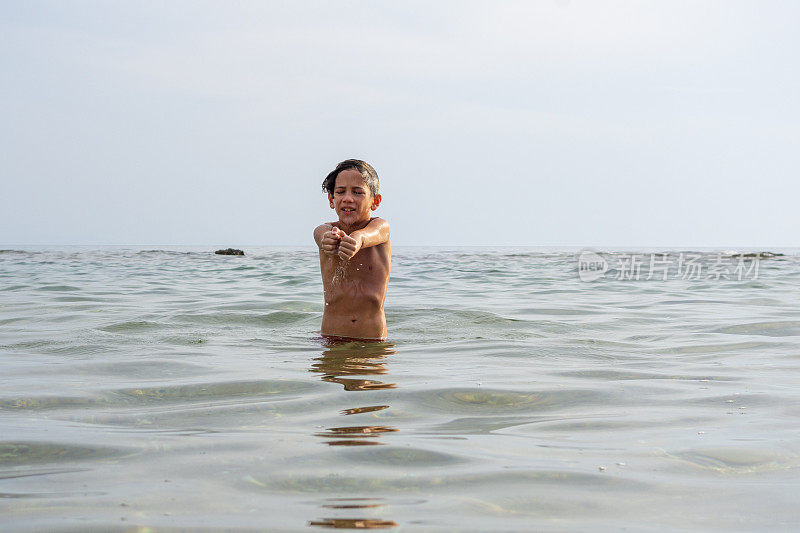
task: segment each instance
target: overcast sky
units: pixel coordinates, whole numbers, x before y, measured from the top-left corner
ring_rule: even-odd
[[[333,216],[319,184],[338,161],[352,156],[370,161],[379,173],[384,201],[377,213],[391,222],[393,243],[402,245],[653,246],[798,246],[800,231],[800,42],[798,2],[675,1],[407,2],[10,1],[0,4],[0,244],[204,244],[227,245],[311,244],[313,227]]]

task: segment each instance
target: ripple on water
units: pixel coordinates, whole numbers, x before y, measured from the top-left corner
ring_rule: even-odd
[[[775,322],[760,322],[734,325],[716,329],[714,332],[744,335],[760,335],[773,337],[800,336],[800,321],[779,321]]]
[[[770,448],[741,447],[737,446],[721,446],[717,447],[698,448],[675,452],[668,452],[667,456],[694,467],[707,471],[723,474],[745,474],[794,469],[800,466],[800,457],[797,453],[780,452]]]
[[[54,346],[62,346],[66,344],[62,341],[59,341],[50,339],[52,340],[38,340],[24,341],[6,345],[1,345],[0,348],[16,350],[17,349],[22,350],[33,349],[50,348]]]
[[[453,454],[438,452],[415,447],[384,446],[375,448],[363,449],[349,449],[342,453],[341,457],[351,462],[393,467],[414,468],[423,468],[450,465],[466,462],[466,459]]]
[[[37,411],[46,410],[103,407],[126,407],[132,405],[144,405],[177,404],[201,402],[214,402],[223,403],[248,399],[281,399],[294,398],[322,386],[318,384],[300,381],[263,380],[259,381],[221,382],[166,386],[119,389],[97,393],[97,396],[48,396],[0,398],[0,410],[26,410]]]
[[[392,325],[392,338],[408,338],[410,342],[423,343],[427,340],[439,343],[457,339],[472,338],[477,335],[483,337],[520,339],[531,336],[535,329],[539,329],[539,323],[517,318],[508,318],[488,311],[468,310],[458,310],[442,308],[395,308],[387,312],[387,319]]]
[[[263,397],[272,398],[281,395],[296,395],[316,389],[318,384],[301,381],[277,380],[258,380],[255,381],[218,382],[156,387],[149,387],[122,389],[116,390],[115,393],[125,399],[145,404],[172,403],[180,403],[193,401],[226,400]]]
[[[556,308],[535,307],[531,308],[522,308],[517,311],[522,314],[539,315],[551,315],[555,316],[562,315],[568,316],[575,315],[588,315],[601,314],[601,310],[581,308]]]
[[[2,287],[0,287],[0,291],[15,291],[23,289],[27,289],[31,287],[29,285],[15,284],[11,284],[13,285],[9,285]]]
[[[702,375],[679,375],[669,374],[608,370],[598,369],[596,370],[581,370],[558,372],[553,375],[560,375],[558,376],[585,378],[594,380],[599,379],[614,381],[629,380],[673,380],[696,381],[704,380],[707,381],[737,381],[737,378]]]
[[[243,325],[266,326],[278,326],[298,323],[309,319],[310,317],[316,319],[317,313],[277,310],[266,314],[242,313],[231,313],[227,312],[196,314],[182,314],[171,317],[172,321],[180,323],[188,323],[208,325]]]
[[[654,348],[652,351],[656,353],[667,354],[707,354],[730,353],[742,351],[750,351],[760,349],[772,349],[779,345],[774,341],[769,342],[751,342],[731,343],[709,344],[685,345],[668,348]]]
[[[78,287],[68,285],[52,284],[50,285],[43,285],[38,287],[34,287],[33,290],[42,291],[51,291],[60,292],[73,291],[77,291],[82,290]]]
[[[208,341],[200,335],[169,335],[160,337],[158,341],[160,343],[169,345],[188,346],[195,346],[203,344]]]
[[[70,366],[70,373],[89,375],[116,375],[128,379],[162,379],[173,376],[182,377],[207,373],[211,371],[209,367],[197,364],[166,359],[168,360],[119,361],[100,361]],[[63,369],[53,369],[52,373],[63,372]]]
[[[272,472],[255,472],[242,478],[245,486],[253,490],[274,490],[299,493],[315,493],[352,494],[381,493],[385,494],[424,491],[441,491],[451,494],[468,489],[486,491],[494,489],[515,492],[537,486],[572,485],[605,490],[617,489],[624,490],[642,490],[649,487],[647,483],[625,478],[565,470],[516,470],[512,471],[436,475],[440,471],[424,472],[411,476],[404,472],[399,472],[395,475],[359,476],[328,474],[315,475],[299,474],[276,474]],[[375,451],[379,448],[365,448],[358,451]]]
[[[466,417],[458,418],[432,427],[423,433],[434,435],[471,435],[488,434],[494,431],[520,426],[542,421],[544,417],[538,416],[511,417],[505,416],[490,416],[488,417]]]
[[[34,464],[102,459],[124,455],[132,452],[119,448],[92,446],[81,446],[51,442],[20,441],[0,442],[0,466],[6,467],[11,466],[21,466]]]
[[[84,302],[97,303],[108,302],[110,299],[104,299],[91,296],[69,295],[53,297],[52,296],[51,301],[63,302],[68,303],[75,303]],[[83,309],[90,309],[92,306],[88,306]]]
[[[551,434],[562,434],[572,437],[579,435],[584,432],[606,432],[621,431],[633,429],[640,429],[655,428],[662,429],[674,426],[683,428],[689,423],[696,426],[713,423],[716,419],[712,417],[697,417],[689,419],[681,416],[673,417],[662,417],[658,419],[649,419],[642,417],[635,417],[629,416],[622,420],[605,418],[544,420],[535,428],[537,432],[547,432]]]
[[[30,397],[4,398],[0,399],[0,411],[5,411],[25,410],[36,411],[57,409],[84,408],[108,404],[103,398],[84,397],[44,396],[39,397]]]
[[[427,503],[426,499],[397,497],[390,498],[376,497],[346,497],[344,498],[325,498],[305,502],[305,503],[329,509],[365,509],[403,505],[419,505]]]
[[[26,468],[23,470],[15,469],[4,471],[0,471],[0,479],[8,479],[30,477],[55,475],[60,474],[90,471],[92,469],[86,468],[40,468],[36,469],[32,468]]]
[[[552,410],[584,404],[590,404],[598,402],[603,394],[597,391],[580,389],[525,392],[495,389],[476,388],[472,389],[443,389],[419,392],[412,396],[413,403],[449,413],[481,413],[530,412]]]
[[[156,329],[163,328],[162,324],[154,322],[142,320],[138,320],[134,321],[127,321],[113,324],[99,328],[102,331],[113,333],[146,333]]]

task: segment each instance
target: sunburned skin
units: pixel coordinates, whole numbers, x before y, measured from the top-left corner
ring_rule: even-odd
[[[391,265],[391,248],[389,236],[389,224],[383,219],[370,217],[370,211],[376,209],[381,199],[380,195],[372,196],[361,175],[356,169],[341,171],[336,179],[334,194],[328,196],[331,206],[339,216],[339,221],[322,224],[315,229],[314,236],[319,248],[320,266],[323,284],[325,305],[321,329],[322,336],[380,340],[386,339],[387,334],[384,305]]]

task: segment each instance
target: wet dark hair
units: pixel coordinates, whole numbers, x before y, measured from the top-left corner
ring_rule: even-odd
[[[359,171],[363,179],[365,184],[370,190],[373,197],[379,194],[379,179],[377,173],[373,167],[364,161],[356,159],[348,159],[339,163],[334,170],[327,175],[322,184],[322,189],[333,196],[336,178],[340,172],[350,169],[355,169]]]

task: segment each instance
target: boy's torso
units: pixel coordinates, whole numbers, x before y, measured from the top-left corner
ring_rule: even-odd
[[[358,338],[381,339],[386,338],[386,325],[383,307],[391,268],[391,250],[390,241],[378,245],[363,248],[348,261],[344,262],[337,257],[330,256],[320,251],[320,264],[324,290],[325,306],[322,323],[321,334]]]

